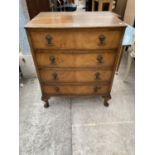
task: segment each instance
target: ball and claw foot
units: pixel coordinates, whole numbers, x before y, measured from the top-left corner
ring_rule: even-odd
[[[43,96],[42,95],[41,99],[44,103],[44,108],[48,108],[49,106],[49,102],[48,101],[49,97]]]
[[[104,102],[103,102],[105,107],[108,107],[109,105],[108,101],[111,99],[111,95],[110,94],[107,96],[101,96],[104,98]]]
[[[109,103],[106,101],[104,101],[104,106],[107,107],[109,106]]]
[[[49,104],[47,100],[44,105],[44,108],[48,108],[49,106]]]

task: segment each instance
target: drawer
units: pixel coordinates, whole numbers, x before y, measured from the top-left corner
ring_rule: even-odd
[[[91,94],[96,95],[101,95],[105,94],[109,92],[109,87],[110,89],[109,85],[59,85],[55,86],[45,85],[42,87],[43,89],[44,94],[55,95],[93,95]]]
[[[116,54],[115,52],[109,52],[111,53],[95,54],[59,54],[41,53],[36,53],[36,59],[38,66],[47,67],[112,67],[114,65]]]
[[[110,81],[112,76],[112,71],[108,70],[107,71],[99,70],[75,70],[69,71],[65,70],[57,70],[47,69],[43,69],[39,71],[41,80],[43,82],[86,82],[103,81]]]
[[[123,31],[118,30],[114,30],[98,29],[75,29],[55,30],[45,30],[47,29],[41,30],[32,30],[34,29],[30,30],[30,34],[33,46],[36,49],[111,49],[119,47],[123,32]]]

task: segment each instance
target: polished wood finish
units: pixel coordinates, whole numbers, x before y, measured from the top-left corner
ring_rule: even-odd
[[[33,45],[35,49],[111,49],[119,47],[120,40],[122,35],[122,30],[114,30],[110,31],[105,29],[82,29],[84,30],[78,29],[71,29],[73,30],[68,29],[66,30],[62,29],[60,30],[31,30],[30,34],[32,39]],[[51,37],[51,41],[49,44],[46,36]],[[103,44],[101,44],[101,39],[99,39],[103,36],[104,37],[103,40]]]
[[[40,71],[41,81],[45,83],[54,83],[59,82],[57,83],[70,82],[93,82],[106,81],[110,82],[112,75],[112,70],[104,70],[100,69],[96,70],[92,70],[88,69],[86,70],[81,69],[77,70],[65,70],[64,72],[64,69],[59,70],[55,69],[41,69]]]
[[[116,31],[116,28],[122,27],[122,28],[127,25],[126,24],[118,18],[118,15],[114,13],[105,11],[107,12],[60,12],[51,12],[53,13],[48,12],[44,12],[39,14],[35,17],[31,21],[27,23],[26,28],[41,28],[45,29],[48,28],[53,29],[51,28],[60,29],[65,29],[66,31],[66,28],[89,28],[111,28],[113,27]]]
[[[121,60],[125,49],[125,46],[122,46],[120,50],[119,57],[118,55],[118,60],[116,70],[116,74],[118,74],[118,72]]]
[[[41,53],[37,53],[36,55],[36,59],[38,66],[43,67],[113,67],[115,60],[116,53],[112,53],[92,54],[55,54]],[[101,57],[101,61],[99,61],[99,57]]]
[[[78,84],[80,85],[66,84],[68,85],[57,85],[53,86],[49,85],[43,85],[43,89],[44,93],[48,95],[48,94],[57,95],[55,96],[60,95],[67,95],[69,94],[70,96],[83,95],[99,95],[106,94],[109,90],[109,85],[94,85],[96,84],[92,85],[88,85],[80,84],[82,85]]]
[[[92,95],[94,96],[99,95],[104,97],[104,105],[108,107],[108,101],[111,97],[110,96],[116,65],[118,62],[118,58],[120,54],[121,43],[126,25],[119,19],[117,15],[109,12],[81,13],[74,13],[41,13],[26,25],[26,30],[29,41],[34,62],[39,80],[41,88],[42,94],[42,100],[45,102],[44,107],[49,107],[48,99],[52,96],[83,96]]]

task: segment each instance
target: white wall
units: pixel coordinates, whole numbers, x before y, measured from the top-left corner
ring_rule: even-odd
[[[20,48],[19,59],[19,64],[24,77],[27,78],[37,77],[36,76],[36,72],[34,66],[34,65],[31,54],[29,44],[28,42],[26,33],[24,27],[26,23],[30,20],[29,17],[28,11],[27,8],[26,1],[24,0],[19,0],[19,44]]]

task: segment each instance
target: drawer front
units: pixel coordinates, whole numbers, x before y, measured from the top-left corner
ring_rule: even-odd
[[[57,30],[48,30],[44,29],[46,30],[32,30],[30,31],[30,35],[32,40],[33,46],[36,49],[111,49],[119,47],[121,38],[122,38],[122,31],[115,30],[111,31],[109,31],[102,29],[79,29],[73,30],[75,29]]]
[[[43,82],[86,82],[103,81],[110,81],[112,76],[112,71],[108,71],[107,69],[107,71],[99,70],[94,71],[82,70],[68,71],[58,70],[54,70],[50,69],[48,70],[44,69],[39,71],[42,83]]]
[[[100,95],[105,94],[109,92],[109,86],[107,85],[101,85],[97,86],[93,85],[83,85],[79,86],[71,85],[64,85],[58,86],[60,85],[56,86],[45,85],[44,84],[43,89],[44,94],[55,95],[93,95],[91,94],[96,95]]]
[[[110,52],[112,53],[94,54],[58,54],[40,53],[36,53],[36,58],[38,65],[38,66],[47,67],[110,67],[114,65],[116,54],[115,52]]]

